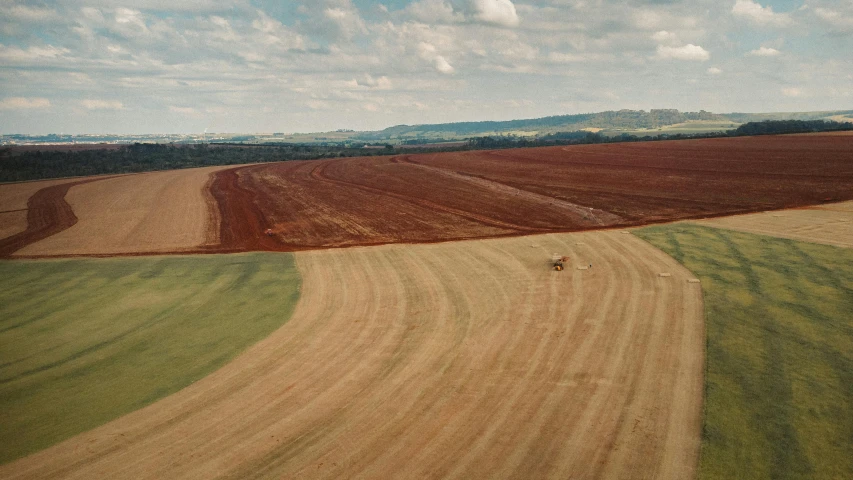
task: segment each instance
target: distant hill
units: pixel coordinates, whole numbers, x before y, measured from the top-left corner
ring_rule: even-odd
[[[511,135],[530,136],[561,132],[569,132],[587,129],[607,133],[633,132],[649,130],[664,130],[700,132],[728,130],[744,123],[768,120],[807,120],[830,119],[838,121],[853,120],[853,110],[839,111],[776,113],[740,113],[718,114],[704,111],[694,112],[681,112],[675,109],[653,109],[649,111],[639,110],[622,110],[583,114],[552,116],[540,118],[503,121],[488,121],[419,125],[398,125],[378,131],[357,133],[354,138],[366,141],[402,141],[438,139],[454,139],[490,135]]]

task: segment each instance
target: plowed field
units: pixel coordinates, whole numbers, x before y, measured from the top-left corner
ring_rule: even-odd
[[[0,468],[2,478],[416,478],[693,478],[698,461],[704,345],[701,286],[686,282],[690,274],[667,255],[636,238],[613,231],[433,244],[326,250],[297,253],[297,263],[303,276],[302,297],[288,323],[228,365],[185,389],[139,411]],[[570,255],[573,268],[558,273],[549,268],[548,258],[554,252]]]
[[[213,188],[223,221],[221,250],[297,250],[311,248],[403,242],[422,242],[591,229],[750,212],[853,199],[853,135],[777,136],[519,149],[292,162],[248,166],[219,173]],[[262,234],[270,228],[272,236]]]

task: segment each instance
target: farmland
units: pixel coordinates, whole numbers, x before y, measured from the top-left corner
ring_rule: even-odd
[[[408,155],[386,158],[351,158],[247,166],[219,172],[213,186],[223,220],[222,248],[284,250],[404,242],[419,242],[581,230],[749,212],[819,203],[824,201],[853,199],[853,152],[850,135],[811,135],[700,140]],[[271,228],[275,237],[259,240],[260,231]]]
[[[690,477],[696,469],[702,389],[702,305],[699,286],[685,282],[690,274],[666,255],[629,235],[601,232],[417,245],[321,250],[295,254],[303,280],[302,297],[289,322],[223,368],[169,397],[41,452],[0,467],[2,478],[62,477],[211,478],[219,475],[240,478],[446,477],[451,478]],[[546,262],[553,250],[566,253],[579,265],[593,264],[592,269],[554,272]],[[661,271],[671,272],[671,279],[657,276]]]
[[[116,177],[90,177],[32,195],[37,205],[28,212],[35,222],[30,231],[0,240],[0,255],[35,256],[135,254],[143,252],[182,252],[295,251],[318,248],[395,243],[417,243],[586,230],[743,213],[853,199],[853,149],[849,148],[852,135],[819,134],[539,148],[332,159],[146,173]],[[20,200],[0,205],[10,224],[9,232],[22,228]],[[0,204],[6,191],[15,185],[0,185]]]
[[[850,325],[849,250],[757,236],[735,230],[848,246],[853,194],[853,135],[822,134],[325,159],[0,185],[0,258],[0,336],[0,400],[3,411],[1,478],[267,478],[425,477],[470,478],[693,478],[739,478],[813,474],[846,476],[842,460],[850,457],[849,424]],[[567,270],[555,273],[548,260],[555,251],[570,258]],[[638,231],[643,240],[617,228],[684,220]],[[82,256],[128,258],[26,258]],[[705,323],[708,314],[707,377]]]
[[[853,201],[799,208],[782,211],[769,212],[718,218],[699,222],[705,225],[747,232],[844,247],[853,247]]]
[[[231,256],[176,257],[109,259],[23,260],[0,262],[0,416],[0,463],[38,450],[144,406],[181,389],[216,370],[242,351],[286,322],[298,298],[299,279],[290,254],[247,254]]]
[[[215,209],[209,208],[212,201],[208,188],[210,176],[218,167],[156,172],[107,178],[89,177],[97,180],[72,187],[65,196],[65,200],[79,220],[74,225],[42,241],[29,245],[18,251],[19,256],[51,256],[89,254],[102,255],[107,254],[197,251],[203,246],[217,242],[219,224]]]
[[[849,440],[853,425],[853,338],[853,250],[685,224],[644,228],[636,233],[673,256],[701,278],[706,308],[707,342],[705,414],[699,479],[823,478],[850,478],[853,474],[853,443]]]

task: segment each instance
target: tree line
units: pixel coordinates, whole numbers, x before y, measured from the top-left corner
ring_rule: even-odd
[[[611,136],[586,131],[560,132],[533,138],[514,136],[490,136],[469,138],[465,144],[439,148],[433,146],[422,148],[407,146],[404,150],[391,145],[373,149],[350,145],[269,144],[260,145],[226,144],[175,145],[171,144],[133,144],[117,149],[101,149],[62,151],[52,150],[37,151],[8,148],[0,149],[0,182],[9,182],[107,174],[118,174],[199,167],[343,157],[406,154],[429,152],[533,147],[541,146],[672,140],[683,139],[853,130],[853,123],[816,120],[772,120],[759,122],[750,122],[730,131],[695,134],[663,134],[642,137],[626,134]]]

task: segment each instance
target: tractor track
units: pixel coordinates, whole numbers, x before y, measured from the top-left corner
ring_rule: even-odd
[[[685,281],[691,275],[668,256],[632,236],[609,231],[416,245],[325,250],[296,253],[303,280],[303,296],[288,323],[217,372],[150,406],[0,468],[2,478],[609,478],[691,478],[695,472],[700,436],[703,358],[702,289]],[[554,250],[566,253],[574,263],[594,263],[592,270],[551,271],[546,260]],[[669,279],[657,277],[662,270],[673,273]]]
[[[104,179],[100,177],[53,185],[40,189],[27,200],[27,227],[25,231],[21,232],[0,240],[0,258],[9,257],[20,249],[56,234],[71,227],[77,223],[78,219],[71,207],[65,200],[65,195],[72,186],[93,182]]]

